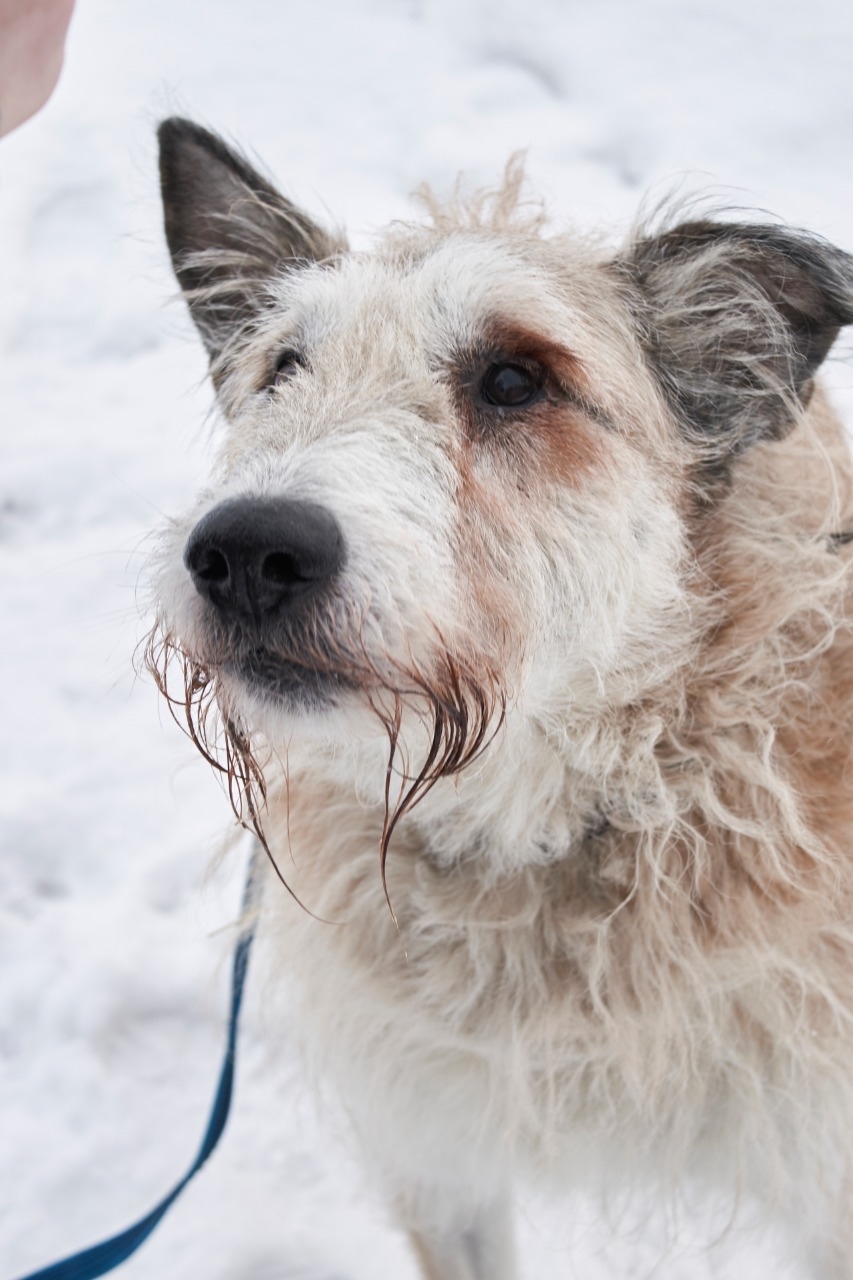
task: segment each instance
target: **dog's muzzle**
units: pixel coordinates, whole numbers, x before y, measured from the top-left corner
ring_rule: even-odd
[[[257,626],[285,619],[332,583],[344,563],[344,542],[340,528],[331,513],[319,505],[286,498],[242,496],[222,502],[201,519],[191,533],[184,551],[184,562],[198,592],[226,622]]]

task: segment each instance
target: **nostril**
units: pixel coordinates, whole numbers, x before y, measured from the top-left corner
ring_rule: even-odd
[[[183,559],[197,593],[220,615],[252,622],[253,626],[285,611],[298,601],[330,585],[343,564],[344,548],[341,530],[331,513],[316,504],[287,499],[254,498],[245,496],[225,500],[202,516],[191,532],[184,549]]]
[[[208,583],[217,583],[224,582],[229,576],[228,562],[223,554],[214,548],[200,548],[192,558],[191,570],[194,576]]]
[[[261,570],[262,581],[279,586],[287,586],[303,582],[308,580],[300,570],[297,559],[293,556],[282,552],[274,552],[267,554],[262,563]]]

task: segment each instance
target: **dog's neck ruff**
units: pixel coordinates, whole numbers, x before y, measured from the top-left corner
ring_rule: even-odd
[[[559,838],[545,835],[534,837],[525,848],[517,848],[515,861],[518,869],[531,866],[549,866],[561,863],[589,865],[595,858],[599,843],[612,829],[611,822],[601,807],[595,807],[577,827],[576,832]],[[492,856],[496,837],[493,830],[485,829],[460,847],[453,846],[449,851],[447,841],[431,838],[430,828],[424,824],[418,832],[416,855],[427,862],[433,871],[445,874],[480,864],[486,869],[487,876],[494,875],[495,863],[504,863],[505,859],[496,859]]]

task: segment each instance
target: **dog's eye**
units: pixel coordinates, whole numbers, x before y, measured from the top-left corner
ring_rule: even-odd
[[[303,357],[296,351],[288,349],[280,353],[275,363],[273,373],[269,383],[270,388],[281,385],[291,379],[300,367],[304,367]]]
[[[532,369],[520,364],[506,361],[493,364],[485,373],[481,386],[481,396],[486,403],[494,406],[506,408],[519,408],[528,405],[537,397],[542,385],[542,373],[537,369]]]

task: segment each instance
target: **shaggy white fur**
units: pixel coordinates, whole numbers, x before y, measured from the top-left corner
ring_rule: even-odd
[[[853,811],[848,759],[853,707],[850,589],[851,465],[839,426],[812,379],[841,325],[853,321],[853,263],[830,245],[782,228],[700,220],[635,233],[621,251],[547,229],[520,201],[517,166],[496,196],[431,209],[425,226],[393,228],[371,255],[353,255],[299,212],[217,138],[184,121],[161,128],[166,235],[205,344],[228,430],[208,491],[163,537],[151,662],[165,692],[186,710],[192,734],[214,760],[217,714],[237,809],[259,828],[293,896],[269,892],[263,922],[275,964],[301,992],[301,1029],[321,1076],[331,1078],[431,1280],[510,1280],[515,1274],[507,1202],[514,1180],[724,1196],[786,1213],[821,1277],[853,1277],[849,1134],[853,1129]],[[323,511],[343,538],[340,563],[309,580],[284,534],[271,550],[207,540],[203,561],[186,547],[237,502],[241,511]],[[187,683],[169,688],[168,659],[175,657]]]

